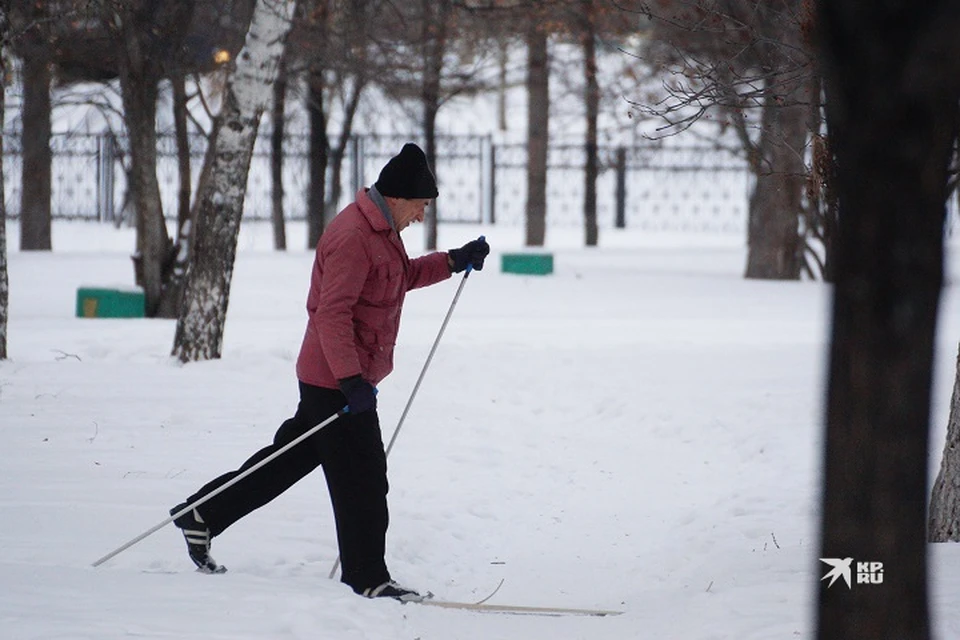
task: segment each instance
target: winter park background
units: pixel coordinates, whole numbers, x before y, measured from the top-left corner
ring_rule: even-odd
[[[326,486],[318,472],[214,541],[213,555],[231,569],[220,577],[193,573],[178,532],[169,526],[95,570],[90,563],[166,517],[166,510],[215,474],[234,467],[265,443],[296,406],[294,363],[305,323],[304,303],[312,258],[300,223],[289,224],[288,252],[274,252],[268,223],[243,223],[221,360],[182,366],[169,356],[175,321],[74,318],[76,289],[82,285],[131,286],[134,233],[129,227],[63,220],[54,223],[54,252],[19,252],[17,222],[8,222],[10,289],[10,357],[0,367],[0,638],[9,639],[430,639],[811,638],[813,597],[826,567],[817,561],[823,389],[830,286],[819,282],[745,281],[743,224],[721,232],[613,230],[607,209],[599,248],[585,249],[576,225],[553,225],[546,234],[557,272],[544,278],[501,273],[500,254],[524,248],[521,224],[442,224],[438,244],[445,249],[484,233],[494,248],[486,269],[471,276],[390,459],[391,515],[387,560],[396,580],[450,600],[476,601],[503,584],[490,602],[623,610],[623,615],[605,618],[558,618],[476,614],[361,599],[327,575],[337,554]],[[383,437],[391,436],[458,284],[458,277],[408,296],[393,374],[379,386]],[[939,467],[960,332],[960,256],[955,235],[950,241],[939,331],[931,433],[931,474]],[[940,639],[960,636],[960,553],[954,544],[931,546],[933,628]],[[455,108],[444,122],[449,132],[474,133],[483,105]],[[424,251],[422,230],[415,225],[403,235],[412,256]],[[73,113],[61,122],[68,130],[91,123]]]

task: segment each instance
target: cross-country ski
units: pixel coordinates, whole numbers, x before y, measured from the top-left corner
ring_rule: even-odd
[[[574,616],[591,616],[600,617],[621,615],[623,611],[599,609],[514,605],[508,604],[459,602],[428,598],[416,603],[420,605],[451,609],[457,609],[482,613],[545,616],[551,617]]]

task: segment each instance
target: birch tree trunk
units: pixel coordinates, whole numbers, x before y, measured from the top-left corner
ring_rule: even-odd
[[[939,473],[933,487],[929,511],[928,540],[934,542],[960,541],[960,356],[958,356],[956,377],[952,395],[947,434]]]
[[[220,358],[224,328],[248,173],[260,119],[270,100],[297,0],[257,0],[244,46],[237,58],[226,88],[223,105],[214,125],[216,132],[214,147],[204,161],[211,164],[205,168],[196,199],[196,229],[187,270],[183,303],[177,325],[172,354],[184,362]]]

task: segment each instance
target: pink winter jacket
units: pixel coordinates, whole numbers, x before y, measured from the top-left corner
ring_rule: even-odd
[[[363,188],[354,202],[339,213],[325,230],[317,247],[306,306],[309,317],[296,368],[299,380],[315,386],[337,389],[339,379],[358,374],[375,386],[392,371],[394,347],[399,327],[402,306],[408,290],[433,284],[451,277],[446,253],[438,252],[414,259],[409,258],[399,234],[393,228]]]

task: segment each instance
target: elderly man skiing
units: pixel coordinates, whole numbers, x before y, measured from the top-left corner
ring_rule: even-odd
[[[406,291],[438,283],[470,267],[480,271],[490,248],[484,239],[472,240],[459,248],[409,259],[399,233],[413,222],[422,222],[427,204],[438,195],[436,180],[420,147],[408,143],[383,168],[374,186],[359,191],[355,201],[334,217],[317,246],[307,301],[308,320],[296,367],[301,397],[295,415],[280,426],[272,443],[251,456],[240,468],[215,478],[169,512],[174,515],[214,491],[348,405],[349,411],[315,434],[175,520],[186,540],[189,556],[201,571],[212,573],[226,571],[210,555],[211,539],[251,512],[268,503],[319,466],[323,467],[333,508],[342,563],[342,581],[364,597],[391,597],[402,601],[423,599],[416,591],[392,581],[384,559],[388,521],[386,460],[377,412],[375,386],[393,370],[393,353]]]

